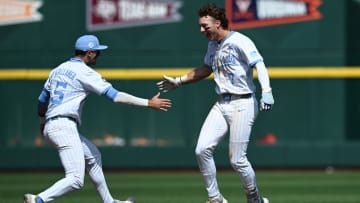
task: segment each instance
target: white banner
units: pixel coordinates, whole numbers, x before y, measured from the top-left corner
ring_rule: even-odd
[[[42,5],[42,1],[34,0],[35,1],[15,0],[0,0],[0,26],[5,25],[17,24],[41,21],[42,20],[42,16],[38,11],[38,10]]]

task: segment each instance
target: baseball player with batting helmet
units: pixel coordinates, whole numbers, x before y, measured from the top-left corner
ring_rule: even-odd
[[[78,132],[78,127],[81,123],[81,114],[83,105],[86,98],[91,92],[104,96],[114,102],[118,103],[151,108],[164,111],[171,107],[171,100],[159,98],[160,92],[150,99],[139,98],[127,93],[118,91],[97,72],[89,66],[95,65],[101,51],[108,47],[105,45],[100,45],[97,37],[93,35],[83,35],[76,40],[75,47],[75,56],[69,60],[61,64],[51,71],[38,100],[38,113],[40,117],[40,129],[44,136],[57,150],[63,167],[65,171],[65,177],[61,179],[44,191],[36,195],[30,194],[24,194],[24,203],[45,203],[53,200],[72,191],[82,188],[84,183],[85,170],[87,171],[99,195],[104,203],[134,203],[132,198],[122,201],[114,199],[110,193],[103,173],[101,155],[96,146]]]
[[[215,90],[218,95],[218,99],[210,111],[202,126],[195,151],[198,165],[203,176],[206,189],[208,193],[208,203],[227,203],[228,201],[224,198],[219,189],[216,177],[216,168],[213,156],[214,149],[224,137],[228,131],[230,131],[229,148],[229,155],[231,164],[233,168],[239,175],[247,198],[247,203],[269,203],[268,199],[260,196],[257,185],[254,171],[246,155],[247,149],[252,127],[258,113],[258,103],[255,97],[255,86],[253,82],[253,69],[256,68],[258,75],[258,79],[262,89],[262,97],[260,101],[260,110],[265,111],[269,111],[274,103],[268,72],[262,58],[253,42],[246,36],[238,32],[229,30],[228,27],[228,20],[225,15],[225,10],[213,4],[209,4],[202,7],[198,12],[199,18],[200,32],[204,34],[209,40],[206,54],[204,60],[204,65],[196,68],[185,75],[173,78],[166,76],[157,85],[161,91],[167,92],[183,85],[201,80],[213,73],[216,85]]]

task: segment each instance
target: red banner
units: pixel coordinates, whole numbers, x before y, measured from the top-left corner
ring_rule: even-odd
[[[229,19],[229,25],[231,29],[247,28],[265,26],[273,25],[278,24],[283,24],[306,21],[320,19],[323,15],[318,11],[318,7],[322,4],[322,0],[226,0],[226,9],[227,15]]]

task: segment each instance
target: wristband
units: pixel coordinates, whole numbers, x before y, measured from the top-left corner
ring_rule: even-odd
[[[179,86],[186,82],[187,80],[187,75],[182,75],[184,76],[177,77],[175,78],[176,82]]]
[[[175,83],[176,87],[178,87],[182,85],[182,82],[181,77],[175,77],[174,80],[175,78]]]
[[[266,87],[262,89],[263,94],[264,93],[273,91],[272,90],[272,88],[270,87]]]

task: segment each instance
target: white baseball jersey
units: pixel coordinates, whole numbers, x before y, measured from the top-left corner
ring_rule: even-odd
[[[238,95],[251,93],[255,93],[255,86],[253,82],[253,66],[257,63],[263,60],[256,47],[252,41],[246,36],[240,33],[232,31],[226,38],[219,43],[215,41],[210,41],[208,44],[208,48],[204,60],[204,64],[212,68],[216,85],[215,90],[217,94],[229,93]]]
[[[99,73],[87,66],[81,59],[71,58],[70,60],[63,63],[51,71],[49,77],[44,86],[44,87],[50,94],[50,98],[48,108],[46,115],[46,119],[60,115],[75,118],[80,125],[81,122],[81,113],[85,98],[90,92],[94,92],[100,95],[107,89],[113,85],[103,79]]]
[[[221,195],[216,178],[216,168],[213,156],[214,151],[217,145],[222,141],[229,130],[229,154],[230,162],[233,168],[239,175],[242,181],[244,190],[247,196],[248,202],[259,202],[260,197],[257,188],[255,174],[253,169],[246,156],[246,153],[252,128],[258,113],[258,104],[254,94],[255,90],[255,86],[253,80],[253,67],[258,63],[263,61],[262,57],[259,53],[253,42],[247,37],[237,32],[232,31],[226,38],[219,43],[214,41],[209,41],[207,52],[204,60],[204,64],[212,68],[216,85],[215,90],[218,95],[225,94],[231,94],[230,98],[225,95],[220,96],[210,111],[202,126],[195,151],[198,164],[205,181],[205,185],[209,197],[215,197]],[[251,94],[249,97],[242,98],[236,95]],[[265,82],[268,76],[263,76]]]

